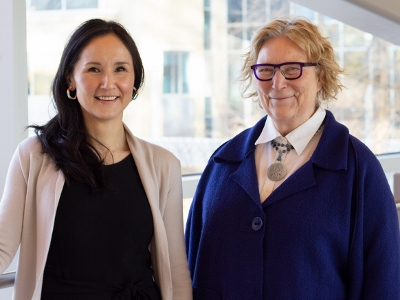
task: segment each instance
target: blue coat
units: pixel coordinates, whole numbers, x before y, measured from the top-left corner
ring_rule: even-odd
[[[224,300],[299,299],[303,300],[322,299],[381,299],[393,300],[400,299],[400,249],[398,220],[393,196],[381,166],[373,153],[362,142],[350,135],[347,128],[336,121],[331,112],[327,111],[325,126],[319,143],[310,160],[285,181],[261,204],[257,180],[254,155],[255,141],[259,136],[265,123],[265,116],[253,127],[244,131],[220,147],[211,157],[198,185],[189,214],[185,235],[189,264],[192,276],[195,300]]]

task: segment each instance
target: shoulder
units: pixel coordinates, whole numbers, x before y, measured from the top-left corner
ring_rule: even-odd
[[[378,159],[369,147],[368,147],[361,141],[357,138],[351,135],[349,135],[350,144],[354,151],[356,161],[359,168],[363,169],[368,170],[374,174],[379,173],[384,174],[383,169]]]
[[[166,168],[166,167],[171,168],[179,168],[180,173],[180,162],[178,158],[174,154],[168,150],[162,147],[144,140],[133,135],[129,130],[126,128],[126,134],[129,147],[135,159],[143,163],[150,164],[154,166]]]
[[[134,146],[136,150],[140,151],[144,154],[149,155],[155,158],[160,157],[164,160],[166,159],[171,160],[178,160],[176,156],[170,151],[158,145],[152,143],[140,138],[133,136],[132,137],[132,146]]]
[[[336,145],[343,145],[343,156],[347,150],[348,163],[350,164],[354,163],[357,168],[358,172],[365,175],[370,174],[364,178],[372,178],[377,178],[377,177],[385,179],[384,171],[379,161],[376,156],[372,151],[366,144],[356,137],[351,134],[350,133],[347,127],[342,124],[335,121],[334,131],[333,135],[337,136],[335,140],[337,142]],[[337,146],[334,151],[339,152],[342,147]]]
[[[25,159],[34,158],[38,159],[42,158],[43,154],[43,149],[40,141],[38,137],[36,136],[32,136],[27,138],[18,144],[17,151],[18,154],[21,159]]]
[[[213,154],[211,158],[214,158],[218,160],[235,162],[242,161],[250,152],[255,150],[255,142],[260,135],[265,124],[266,116],[262,118],[252,127],[245,129],[241,132],[220,146]]]
[[[313,158],[316,161],[322,166],[334,169],[346,168],[347,163],[353,161],[363,164],[366,162],[373,162],[375,161],[379,163],[376,157],[370,149],[360,140],[351,134],[346,126],[340,123],[336,120],[331,112],[327,110],[325,126],[319,142],[317,150]]]
[[[57,169],[51,158],[43,152],[42,146],[40,141],[38,137],[34,136],[27,138],[19,143],[13,155],[9,168],[10,174],[17,174],[14,172],[22,172],[23,176],[26,178],[34,176],[39,176],[40,173],[45,174],[52,174],[57,171]]]
[[[36,136],[32,136],[28,137],[19,143],[18,148],[25,151],[30,151],[28,150],[35,151],[41,151],[42,147],[41,148],[41,143],[38,137]]]

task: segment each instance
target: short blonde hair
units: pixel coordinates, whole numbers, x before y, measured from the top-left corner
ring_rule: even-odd
[[[343,71],[337,63],[333,49],[328,39],[321,34],[318,27],[310,21],[304,18],[296,17],[291,19],[287,18],[277,19],[265,25],[255,32],[252,38],[249,52],[244,55],[245,61],[241,70],[241,74],[238,80],[243,84],[242,96],[245,98],[257,97],[257,92],[247,92],[252,85],[253,79],[253,71],[250,66],[256,64],[259,53],[264,43],[271,39],[279,37],[286,37],[295,43],[306,52],[309,62],[318,63],[317,70],[317,74],[318,78],[322,84],[322,88],[317,95],[318,102],[325,101],[327,102],[335,98],[344,86],[342,85],[339,77]]]

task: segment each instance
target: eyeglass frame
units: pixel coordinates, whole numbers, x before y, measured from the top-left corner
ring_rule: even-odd
[[[253,65],[250,67],[253,71],[254,75],[258,81],[271,81],[276,73],[276,69],[278,68],[286,80],[295,80],[301,77],[303,71],[303,67],[313,66],[317,66],[319,64],[317,63],[312,63],[294,62],[284,62],[286,63],[278,64],[257,64]],[[300,73],[298,77],[292,78],[286,78],[285,74],[281,68],[281,66],[287,65],[291,65],[289,64],[299,64],[300,66]],[[257,76],[256,71],[256,67],[260,67],[258,66],[269,66],[274,68],[274,70],[271,78],[269,79],[261,79]]]

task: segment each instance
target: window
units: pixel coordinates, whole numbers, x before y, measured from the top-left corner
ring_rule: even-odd
[[[164,68],[163,91],[164,95],[163,100],[163,131],[165,136],[176,137],[185,137],[193,135],[194,126],[193,122],[194,116],[194,109],[193,98],[189,96],[188,77],[188,72],[187,74],[189,53],[188,52],[168,51],[164,53]]]
[[[98,0],[30,0],[30,5],[26,6],[30,8],[30,10],[51,10],[72,9],[96,8],[98,7]]]
[[[187,70],[187,66],[189,54],[186,52],[164,52],[164,88],[163,90],[165,94],[187,94],[188,92]]]
[[[204,0],[204,49],[209,50],[211,47],[211,13],[210,0]]]
[[[97,17],[114,20],[123,24],[135,39],[142,57],[146,74],[145,83],[138,99],[130,104],[124,116],[124,121],[132,130],[135,135],[170,149],[181,161],[183,173],[200,173],[214,150],[225,141],[256,122],[264,113],[257,103],[241,97],[239,86],[236,82],[243,62],[242,57],[248,46],[253,32],[269,20],[282,15],[302,15],[319,25],[332,44],[339,63],[347,70],[342,79],[346,87],[336,101],[331,102],[328,107],[339,121],[349,127],[351,133],[366,143],[375,154],[400,152],[400,47],[384,41],[343,23],[286,0],[194,0],[190,1],[170,0],[160,1],[155,8],[153,3],[145,0],[109,2],[94,0],[28,0],[27,21],[27,36],[29,72],[29,123],[43,123],[54,114],[49,99],[50,85],[58,64],[64,44],[71,32],[86,19]],[[42,14],[37,14],[34,10],[47,10]],[[70,9],[80,9],[72,14]],[[102,7],[101,3],[107,3],[107,7]]]

